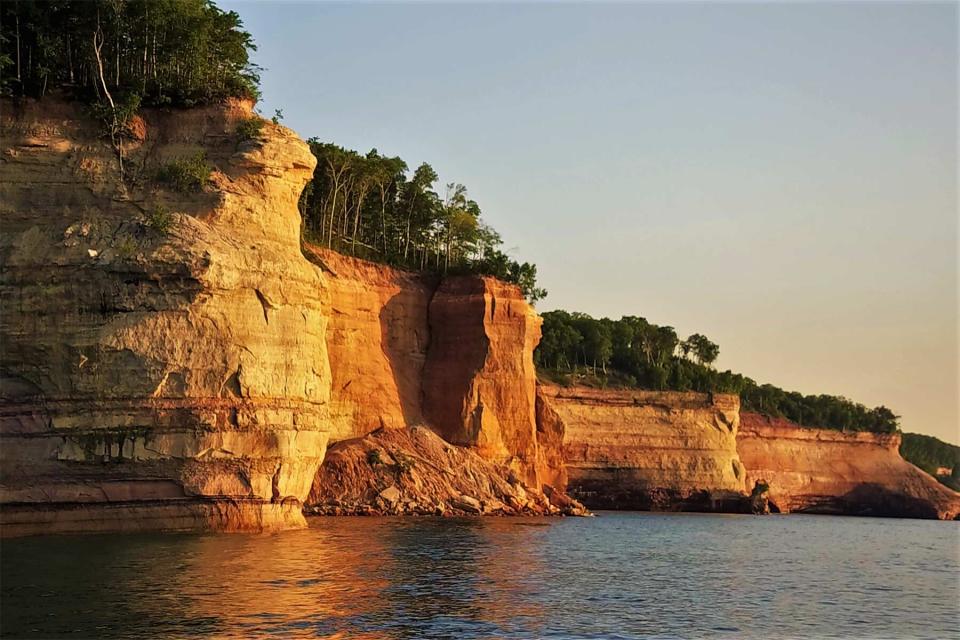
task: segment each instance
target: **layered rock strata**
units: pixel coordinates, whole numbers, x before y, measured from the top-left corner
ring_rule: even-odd
[[[592,509],[739,511],[744,510],[745,472],[736,448],[736,437],[739,425],[739,398],[731,395],[621,390],[603,390],[581,387],[542,386],[539,392],[541,422],[562,424],[563,452],[570,494]]]
[[[767,497],[771,508],[775,511],[954,519],[960,514],[960,494],[939,483],[925,472],[903,460],[899,453],[900,434],[846,433],[833,430],[802,428],[788,421],[772,419],[752,413],[743,413],[737,439],[740,456],[745,467],[748,486],[761,481],[769,486]]]
[[[125,180],[119,178],[117,156],[78,106],[49,101],[2,104],[0,275],[0,495],[4,534],[143,528],[269,529],[303,525],[298,506],[307,495],[326,448],[330,378],[325,339],[324,276],[300,254],[297,200],[316,163],[305,144],[289,130],[266,123],[259,139],[243,141],[234,133],[239,120],[251,117],[250,105],[238,104],[185,111],[151,111],[135,122],[136,139],[125,144]],[[201,153],[212,168],[208,184],[195,192],[181,193],[156,180],[160,168]]]
[[[404,429],[380,429],[364,437],[340,442],[331,446],[308,499],[308,512],[327,515],[556,515],[587,515],[586,509],[549,486],[544,494],[538,487],[527,487],[513,470],[484,459],[472,449],[451,445],[424,426]]]

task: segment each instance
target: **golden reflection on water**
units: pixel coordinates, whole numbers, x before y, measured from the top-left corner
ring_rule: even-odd
[[[159,621],[176,611],[182,625],[216,636],[259,634],[281,630],[283,634],[338,638],[417,637],[415,630],[423,624],[442,626],[445,618],[495,630],[522,618],[536,629],[544,612],[526,596],[543,585],[531,585],[526,578],[544,572],[533,535],[511,536],[512,527],[550,525],[539,521],[405,520],[357,517],[312,519],[310,530],[271,535],[192,536],[177,539],[176,565],[162,572],[165,585],[158,585],[156,572],[122,572],[121,592],[144,595],[133,602],[133,615]]]

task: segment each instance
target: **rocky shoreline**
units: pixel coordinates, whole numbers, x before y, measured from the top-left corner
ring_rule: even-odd
[[[541,490],[525,485],[514,470],[485,460],[470,449],[449,444],[428,428],[417,426],[404,429],[379,429],[365,436],[331,445],[304,508],[307,515],[372,515],[468,516],[473,515],[510,516],[586,516],[590,512],[578,502],[547,484]]]

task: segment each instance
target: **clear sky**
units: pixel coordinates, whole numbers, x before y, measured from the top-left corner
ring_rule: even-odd
[[[958,5],[953,3],[655,4],[351,4],[219,2],[239,12],[261,48],[255,60],[264,67],[262,113],[282,107],[286,123],[305,137],[314,136],[365,152],[373,147],[415,165],[428,160],[445,181],[463,182],[515,256],[535,262],[549,295],[539,308],[578,310],[597,316],[639,315],[675,327],[682,336],[701,331],[722,346],[719,366],[805,393],[841,394],[869,405],[886,404],[902,416],[902,427],[960,443],[958,408],[957,221]]]

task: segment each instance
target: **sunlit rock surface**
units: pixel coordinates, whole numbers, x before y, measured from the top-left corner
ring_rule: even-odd
[[[297,505],[306,497],[325,449],[330,378],[324,336],[326,321],[324,276],[300,254],[297,200],[316,163],[305,144],[289,130],[266,123],[260,140],[240,141],[234,131],[239,120],[250,116],[250,105],[238,104],[183,111],[147,111],[138,123],[139,139],[125,145],[126,187],[119,180],[116,156],[79,107],[48,101],[3,104],[0,197],[0,299],[2,303],[0,367],[0,495],[5,533],[144,528],[274,529],[304,524]],[[199,193],[176,193],[155,180],[158,169],[167,162],[202,152],[213,169],[209,184]]]
[[[541,420],[546,424],[560,423],[562,427],[563,451],[570,494],[591,508],[659,510],[741,511],[745,489],[745,473],[736,449],[736,436],[739,425],[739,399],[733,395],[595,389],[583,387],[561,387],[545,385],[540,388]]]
[[[937,482],[933,477],[902,459],[899,453],[900,434],[846,433],[833,430],[804,428],[785,420],[777,420],[746,412],[742,415],[738,443],[738,450],[746,470],[748,486],[760,480],[769,485],[768,497],[771,508],[783,512],[799,512],[954,519],[960,514],[960,494]]]
[[[393,429],[422,423],[430,425],[449,442],[469,448],[488,461],[512,467],[531,487],[546,483],[562,489],[565,483],[559,437],[553,430],[538,431],[533,352],[540,339],[540,319],[517,287],[491,278],[472,276],[441,277],[413,273],[345,256],[329,250],[307,245],[305,254],[323,269],[331,303],[326,338],[332,376],[331,399],[331,442],[363,436],[379,428]]]
[[[449,442],[475,448],[484,458],[513,467],[531,484],[537,484],[538,449],[536,419],[536,373],[533,361],[533,351],[539,342],[541,319],[524,299],[519,288],[488,277],[450,277],[441,282],[430,303],[431,340],[423,380],[423,407],[425,419]]]
[[[381,427],[398,428],[422,422],[423,371],[430,339],[428,315],[430,302],[437,285],[437,277],[397,269],[346,256],[320,247],[305,245],[305,254],[323,269],[330,299],[326,337],[332,380],[331,441],[360,437]]]

